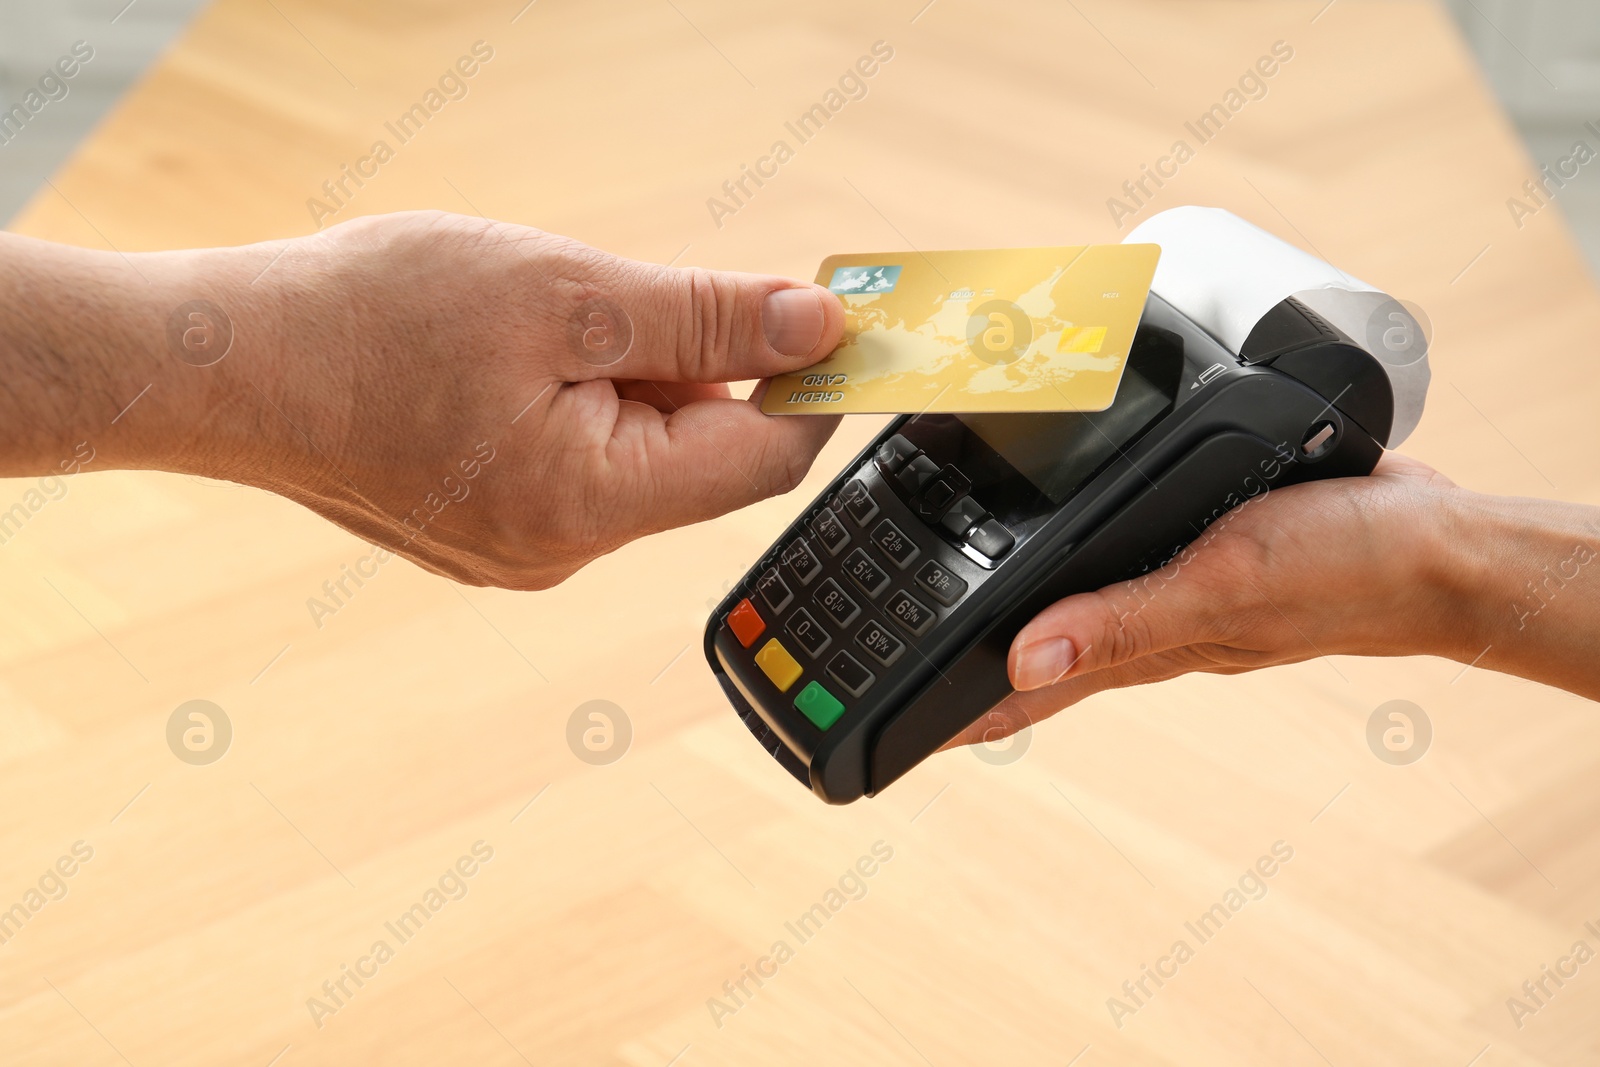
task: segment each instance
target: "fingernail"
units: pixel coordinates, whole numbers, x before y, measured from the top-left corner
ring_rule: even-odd
[[[1018,690],[1027,691],[1050,685],[1060,680],[1076,660],[1076,654],[1072,641],[1061,637],[1048,637],[1024,645],[1018,650],[1015,683]]]
[[[765,337],[772,348],[784,355],[797,356],[806,355],[814,349],[820,340],[824,323],[823,307],[815,291],[807,288],[791,288],[774,291],[765,298],[762,308],[762,324]]]

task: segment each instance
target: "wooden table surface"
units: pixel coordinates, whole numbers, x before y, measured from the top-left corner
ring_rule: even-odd
[[[733,717],[696,647],[707,610],[801,504],[876,430],[878,419],[851,417],[796,494],[625,548],[544,594],[465,589],[394,561],[319,628],[306,603],[368,549],[294,505],[251,489],[162,474],[87,473],[0,546],[0,907],[24,906],[0,952],[0,1061],[9,1064],[1079,1064],[1584,1064],[1600,1058],[1600,963],[1561,962],[1579,941],[1600,950],[1600,726],[1594,705],[1564,693],[1438,660],[1322,660],[1235,678],[1198,677],[1099,697],[1035,730],[1025,754],[943,753],[873,801],[832,810],[797,788]],[[1440,9],[1424,3],[887,0],[778,6],[692,0],[359,3],[354,0],[221,0],[206,12],[13,224],[18,232],[121,251],[246,242],[309,232],[321,186],[386,138],[395,153],[332,217],[432,206],[530,223],[635,258],[809,276],[823,255],[853,250],[1066,244],[1120,239],[1107,200],[1184,138],[1196,152],[1135,217],[1188,202],[1224,206],[1426,308],[1436,331],[1430,409],[1408,449],[1476,489],[1600,502],[1593,430],[1600,306],[1557,205],[1515,226],[1505,204],[1534,170]],[[1424,708],[1434,739],[1421,761],[1394,767],[1368,750],[1368,715],[1395,698]],[[190,766],[168,749],[168,718],[194,698],[223,708],[233,739],[219,762]],[[590,766],[568,748],[568,719],[593,699],[622,708],[633,735],[620,761]],[[480,40],[494,53],[405,145],[384,132]],[[881,40],[894,54],[804,145],[786,129]],[[1281,40],[1293,53],[1207,144],[1186,129]],[[794,158],[719,221],[706,202],[783,138]],[[1276,847],[1282,861],[1203,942],[1188,929]],[[1577,972],[1533,1002],[1521,988],[1548,966]],[[0,484],[0,510],[37,486]],[[427,923],[390,926],[419,902]],[[825,924],[790,928],[819,903]],[[1159,964],[1182,939],[1193,958]]]

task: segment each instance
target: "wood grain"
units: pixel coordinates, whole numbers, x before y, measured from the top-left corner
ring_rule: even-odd
[[[999,767],[960,751],[934,758],[875,801],[830,810],[805,794],[752,745],[700,661],[697,643],[707,608],[877,424],[850,418],[796,495],[627,547],[545,594],[462,589],[395,561],[319,629],[305,602],[366,548],[288,502],[239,487],[157,474],[85,474],[0,548],[0,909],[22,898],[78,840],[94,853],[0,950],[0,1061],[21,1064],[1080,1064],[1583,1064],[1599,1059],[1600,964],[1588,964],[1518,1028],[1505,1002],[1600,923],[1600,728],[1590,703],[1440,660],[1321,660],[1238,678],[1195,678],[1097,697],[1036,730],[1022,759]],[[1185,202],[1225,206],[1426,308],[1436,334],[1431,407],[1407,450],[1479,489],[1600,502],[1590,431],[1600,392],[1591,363],[1600,305],[1556,206],[1515,227],[1504,205],[1532,169],[1441,12],[1425,3],[1126,2],[743,5],[705,0],[496,3],[219,0],[116,110],[14,224],[23,233],[122,251],[246,242],[312,231],[312,199],[480,40],[495,54],[333,217],[430,206],[531,223],[634,258],[809,276],[823,255],[846,250],[1059,244],[1119,239],[1107,203],[1280,40],[1295,54],[1136,216]],[[880,39],[895,56],[720,227],[707,205]],[[319,1027],[307,1006],[480,840],[494,854]],[[1420,763],[1389,767],[1365,747],[1368,714],[1397,697],[1423,706],[1436,734]],[[565,744],[568,716],[590,699],[615,701],[632,721],[632,748],[609,767],[580,763]],[[167,750],[168,715],[196,697],[224,707],[235,735],[221,762],[189,767]],[[1294,855],[1203,945],[1185,931],[1279,841]],[[788,930],[879,842],[893,854],[804,942]],[[1186,937],[1194,955],[1117,1026],[1106,1003]],[[782,940],[793,954],[729,1013],[708,1006]],[[0,507],[24,498],[26,481],[0,484]]]

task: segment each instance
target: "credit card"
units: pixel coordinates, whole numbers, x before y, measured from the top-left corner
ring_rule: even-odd
[[[760,405],[767,414],[1082,411],[1104,411],[1114,400],[1159,257],[1159,245],[1116,244],[1069,247],[834,255],[824,260],[815,279],[839,297],[847,314],[844,340],[828,358],[804,371],[774,377]]]

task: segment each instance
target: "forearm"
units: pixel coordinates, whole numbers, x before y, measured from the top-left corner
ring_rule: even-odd
[[[1435,566],[1436,580],[1451,589],[1448,601],[1459,619],[1452,656],[1460,661],[1557,686],[1600,701],[1600,508],[1543,500],[1496,497],[1461,491],[1456,494],[1445,522],[1451,551]]]
[[[238,467],[246,440],[261,434],[263,401],[249,389],[251,364],[272,350],[262,336],[246,339],[276,315],[274,290],[267,283],[252,288],[250,275],[270,259],[271,247],[121,254],[54,244],[0,232],[0,476],[49,475],[85,469],[156,469],[227,476]]]
[[[832,351],[844,330],[843,306],[828,290],[778,277],[641,264],[525,227],[432,211],[357,218],[306,237],[236,248],[121,255],[0,235],[0,476],[50,475],[78,469],[155,469],[232,480],[282,494],[351,531],[461,582],[544,589],[623,542],[663,528],[704,521],[791,487],[828,439],[836,419],[774,419],[717,387],[809,367]]]

